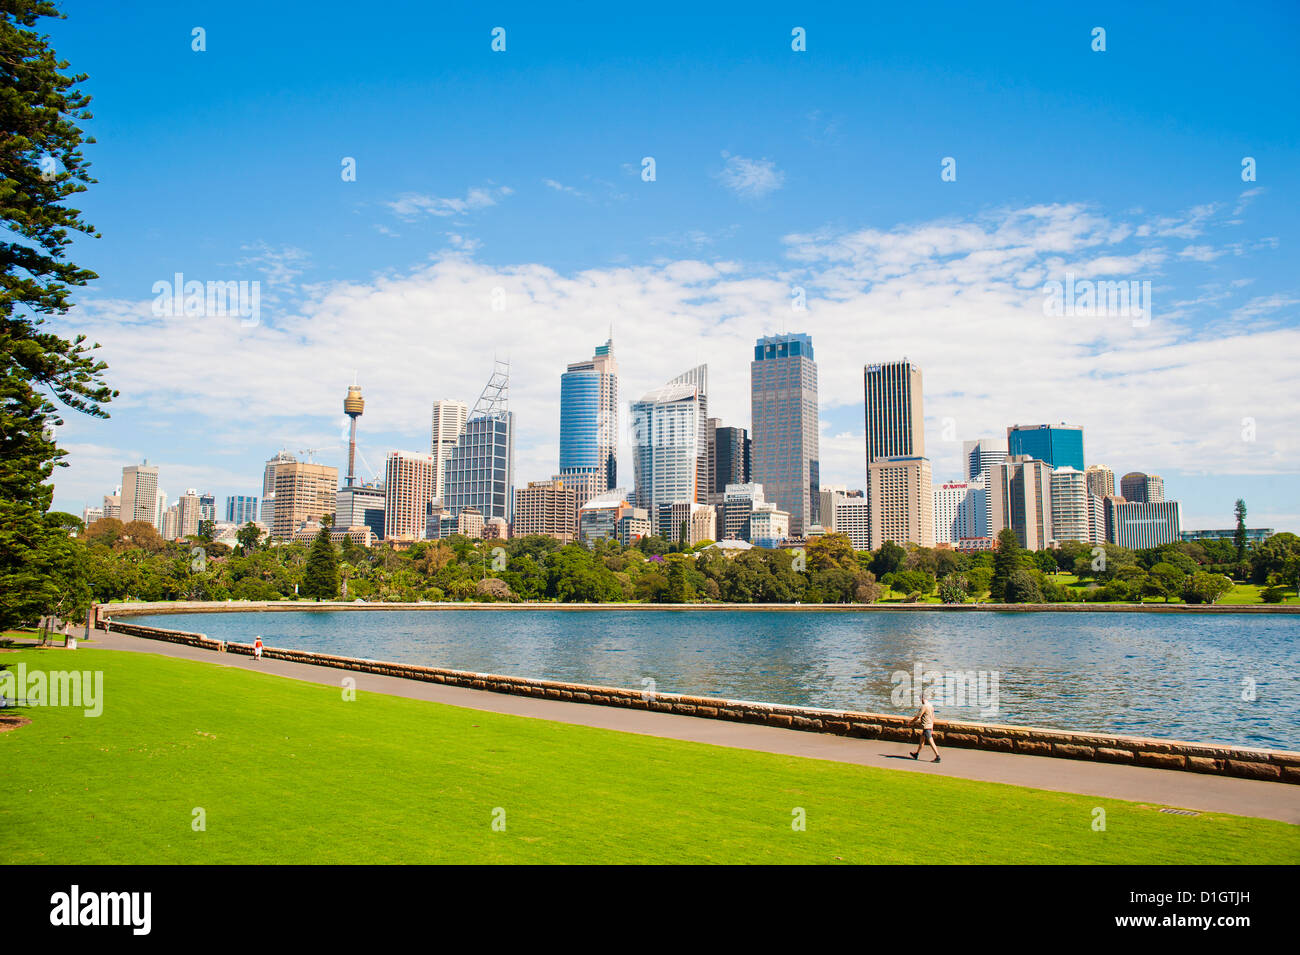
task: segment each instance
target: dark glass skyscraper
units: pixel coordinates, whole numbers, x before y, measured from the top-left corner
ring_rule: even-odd
[[[758,338],[751,367],[752,453],[751,481],[763,485],[765,499],[790,514],[790,535],[802,538],[813,524],[819,523],[820,480],[819,470],[818,379],[811,337],[803,332]]]
[[[1068,466],[1080,471],[1085,471],[1082,426],[1069,426],[1062,423],[1058,425],[1015,425],[1008,428],[1008,453],[1013,456],[1026,455],[1034,459],[1044,461],[1056,468]]]

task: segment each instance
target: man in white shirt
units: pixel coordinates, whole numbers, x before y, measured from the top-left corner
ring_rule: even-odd
[[[920,708],[911,721],[914,725],[919,723],[921,734],[916,750],[908,755],[913,759],[918,759],[920,750],[924,744],[928,744],[933,752],[935,757],[933,762],[938,763],[941,759],[933,739],[933,727],[934,709],[923,691]]]

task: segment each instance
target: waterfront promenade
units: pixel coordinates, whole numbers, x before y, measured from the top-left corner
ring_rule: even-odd
[[[905,757],[911,746],[905,743],[846,737],[649,711],[519,696],[264,658],[260,661],[238,654],[213,654],[210,650],[98,631],[93,633],[93,646],[122,651],[149,653],[241,668],[336,687],[345,676],[355,679],[358,690],[559,722],[744,749],[1021,786],[1176,807],[1195,811],[1228,813],[1300,824],[1300,787],[1282,783],[1040,756],[947,747],[940,765]]]

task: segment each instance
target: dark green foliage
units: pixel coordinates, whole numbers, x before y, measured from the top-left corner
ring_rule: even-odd
[[[337,562],[334,546],[330,540],[328,528],[322,527],[313,542],[305,564],[300,591],[302,598],[336,600],[339,590],[339,578]]]

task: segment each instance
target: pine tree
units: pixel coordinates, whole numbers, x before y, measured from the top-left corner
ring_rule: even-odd
[[[86,139],[76,121],[89,119],[89,97],[75,89],[86,77],[62,73],[68,67],[34,28],[40,18],[62,16],[49,0],[9,0],[0,9],[0,139],[0,295],[0,595],[0,630],[53,611],[59,601],[54,566],[60,565],[67,529],[47,516],[53,492],[48,482],[64,453],[53,442],[52,429],[62,424],[52,397],[71,409],[98,417],[108,417],[101,406],[117,394],[103,384],[104,363],[96,360],[83,335],[67,341],[44,327],[47,315],[66,313],[71,289],[97,277],[64,258],[71,232],[98,235],[65,200],[93,182],[80,148]]]
[[[990,585],[990,597],[995,601],[1002,601],[1006,598],[1007,585],[1014,571],[1022,567],[1022,551],[1015,530],[1008,527],[1000,532],[997,539],[997,546],[994,556],[994,570]]]
[[[314,540],[306,561],[300,591],[301,597],[332,600],[337,598],[339,587],[339,576],[336,555],[327,528],[323,527]]]
[[[1236,518],[1236,529],[1234,535],[1234,544],[1239,562],[1244,561],[1246,556],[1247,540],[1246,517],[1246,505],[1243,499],[1238,499],[1235,503],[1234,510]]]

